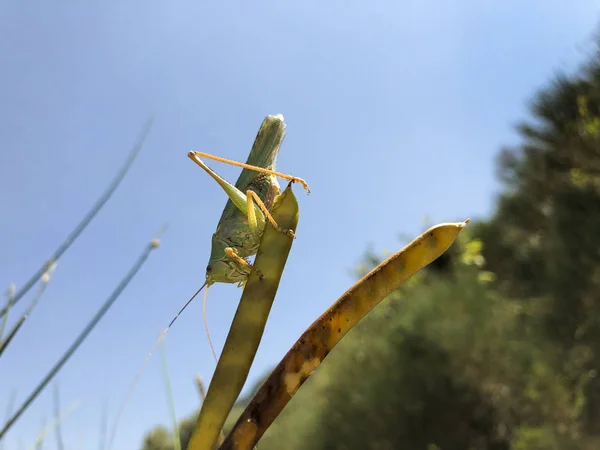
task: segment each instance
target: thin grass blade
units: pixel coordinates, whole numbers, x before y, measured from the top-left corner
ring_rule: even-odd
[[[59,387],[58,383],[55,383],[54,390],[53,400],[54,408],[54,416],[56,423],[55,433],[57,450],[64,450],[64,441],[62,436],[62,432],[60,422],[60,398]]]
[[[42,276],[42,284],[25,312],[13,326],[4,340],[0,339],[0,358],[10,343],[14,338],[30,315],[31,315],[45,291],[51,278],[52,273],[56,267],[56,264],[49,266],[46,272]],[[4,319],[8,319],[8,312],[4,315]]]
[[[5,313],[0,326],[0,341],[1,343],[4,337],[4,333],[8,320],[9,313],[14,303],[14,299],[16,290],[14,283],[11,283],[5,294],[7,298],[6,306],[5,307],[6,313]]]
[[[170,379],[165,346],[164,341],[160,347],[161,358],[166,394],[173,427],[173,446],[174,450],[181,450],[181,442],[175,407],[172,385]]]
[[[41,449],[45,441],[47,434],[58,426],[71,414],[81,405],[81,401],[76,401],[65,411],[53,419],[49,425],[45,425],[45,419],[43,423],[42,429],[37,438],[35,442],[32,444],[31,449]]]

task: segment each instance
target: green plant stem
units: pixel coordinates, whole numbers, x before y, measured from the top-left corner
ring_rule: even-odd
[[[0,357],[3,353],[5,351],[9,344],[20,329],[38,303],[46,288],[47,287],[49,278],[48,280],[44,280],[38,292],[25,312],[14,325],[9,332],[7,336],[4,340],[0,341]],[[7,318],[8,314],[3,317]]]
[[[8,319],[9,313],[12,306],[14,304],[15,288],[14,284],[11,284],[7,292],[7,298],[8,296],[7,302],[5,308],[6,312],[4,315],[0,329],[0,342],[2,342],[4,335],[4,333]]]
[[[56,422],[56,426],[55,433],[56,440],[57,450],[64,450],[64,442],[62,436],[61,428],[60,423],[60,401],[59,388],[58,383],[55,383],[53,401],[54,399],[54,414]]]
[[[163,370],[166,393],[168,404],[173,426],[173,440],[174,438],[173,446],[174,450],[181,450],[181,443],[179,429],[177,421],[172,387],[170,380],[166,355],[165,347],[163,342],[161,346],[161,358]]]
[[[251,366],[263,335],[264,330],[287,260],[293,241],[288,235],[274,228],[267,222],[254,263],[255,267],[261,271],[262,279],[255,272],[251,273],[245,286],[216,368],[210,383],[206,397],[199,412],[195,427],[188,446],[188,450],[214,450],[219,442],[223,426],[246,381]],[[290,185],[275,200],[271,213],[275,221],[281,228],[291,230],[295,232],[299,217],[298,203]]]
[[[60,414],[60,413],[53,419],[49,425],[45,426],[45,419],[43,422],[42,429],[34,443],[31,448],[36,450],[41,449],[45,440],[47,434],[54,429],[59,426],[62,421],[69,415],[73,412],[80,406],[80,402],[77,401],[67,409],[64,413]]]
[[[10,396],[6,411],[5,417],[5,421],[8,421],[11,416],[16,400],[17,393],[16,389],[13,389]],[[4,441],[0,440],[0,450],[4,450]]]

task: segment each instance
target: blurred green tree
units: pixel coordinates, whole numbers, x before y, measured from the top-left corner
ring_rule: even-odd
[[[517,147],[502,150],[499,159],[500,174],[505,188],[499,199],[495,214],[489,221],[478,224],[476,233],[484,242],[487,268],[496,274],[499,289],[510,297],[539,298],[541,307],[540,318],[557,351],[562,353],[560,372],[569,378],[572,389],[585,384],[585,419],[589,432],[600,433],[600,383],[596,376],[600,368],[600,200],[600,56],[596,52],[581,70],[572,75],[558,75],[551,84],[536,95],[531,106],[532,118],[517,126],[522,141]]]

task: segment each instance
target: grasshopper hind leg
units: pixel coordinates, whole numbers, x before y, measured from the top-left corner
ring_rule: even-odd
[[[286,234],[294,239],[296,238],[295,234],[292,230],[280,228],[268,210],[265,204],[255,192],[251,190],[247,190],[246,194],[247,198],[248,210],[248,221],[250,228],[253,232],[256,232],[258,228],[256,216],[254,206],[254,202],[260,209],[265,217],[274,228],[278,231],[282,233]]]
[[[261,167],[245,163],[242,163],[221,157],[198,151],[190,151],[187,156],[194,160],[197,160],[199,156],[216,161],[221,162],[246,169],[279,177],[288,181],[291,183],[300,183],[309,195],[311,191],[307,183],[304,179],[287,174],[282,173],[265,167]]]

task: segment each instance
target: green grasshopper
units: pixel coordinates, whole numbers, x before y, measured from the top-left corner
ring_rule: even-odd
[[[243,286],[252,270],[262,279],[261,271],[252,265],[246,258],[256,254],[267,220],[277,230],[295,239],[293,231],[281,229],[270,214],[270,210],[280,190],[277,177],[285,179],[291,183],[298,182],[310,193],[307,183],[302,179],[275,171],[277,155],[285,135],[285,123],[282,115],[268,116],[264,119],[258,132],[248,158],[245,164],[201,152],[189,151],[188,156],[210,175],[223,189],[229,198],[225,206],[212,239],[212,246],[208,264],[206,268],[205,282],[186,304],[180,312],[178,316],[204,287],[208,288],[215,283],[238,283],[238,287]],[[203,162],[200,157],[223,162],[244,168],[234,186],[220,176]],[[203,305],[204,324],[213,356],[217,359],[210,337],[206,320],[206,290]]]
[[[206,272],[206,280],[200,288],[184,305],[162,333],[142,364],[117,414],[118,419],[145,366],[173,324],[203,288],[218,282],[225,283],[236,283],[240,286],[244,285],[251,271],[255,271],[261,277],[260,271],[252,266],[245,258],[256,254],[267,220],[277,229],[293,237],[293,232],[279,228],[269,212],[280,189],[276,176],[287,180],[291,183],[298,182],[310,193],[310,189],[303,179],[280,173],[275,171],[276,159],[285,134],[285,127],[283,115],[265,117],[258,132],[246,164],[199,152],[189,152],[188,156],[208,173],[222,187],[229,197],[212,238],[212,248]],[[204,163],[200,157],[227,163],[244,168],[234,187]],[[204,320],[210,345],[214,355],[207,324],[205,308],[206,298],[205,294],[204,305]]]
[[[244,285],[251,271],[255,271],[261,277],[260,271],[250,264],[246,258],[256,254],[267,220],[274,228],[295,238],[293,231],[280,229],[270,214],[270,210],[276,197],[280,192],[280,187],[277,181],[277,177],[285,179],[291,183],[298,182],[310,193],[307,183],[302,179],[275,171],[276,159],[285,134],[285,123],[282,115],[273,116],[269,115],[264,120],[257,134],[249,156],[245,164],[200,152],[189,152],[188,156],[209,174],[223,189],[229,198],[220,217],[217,228],[212,237],[212,248],[206,271],[206,280],[200,290],[217,282],[226,283],[238,283],[238,287]],[[244,167],[234,187],[206,165],[199,157],[210,159],[242,167]]]

